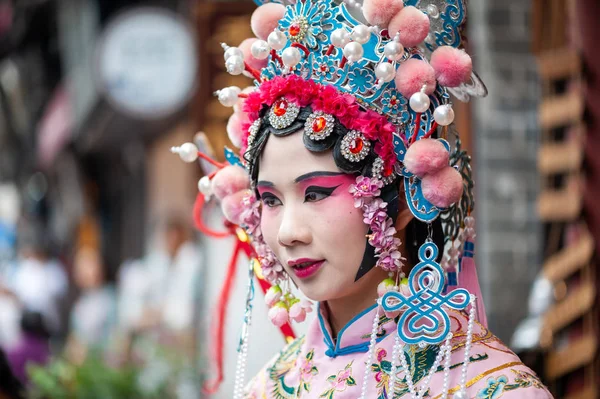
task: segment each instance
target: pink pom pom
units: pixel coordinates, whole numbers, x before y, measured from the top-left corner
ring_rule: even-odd
[[[393,17],[401,11],[404,5],[402,0],[364,0],[363,7],[363,14],[365,18],[371,25],[375,25],[381,28],[386,28]]]
[[[211,181],[212,185],[212,190],[216,197],[221,200],[227,196],[238,192],[238,191],[246,189],[250,187],[250,178],[246,171],[242,167],[230,165],[225,167],[218,172]]]
[[[400,65],[397,71],[395,81],[396,87],[403,96],[408,99],[415,93],[421,90],[424,85],[426,86],[425,92],[429,95],[434,92],[436,85],[435,72],[431,65],[425,61],[414,58],[411,58]]]
[[[283,5],[274,3],[267,3],[257,8],[252,15],[251,20],[251,28],[256,37],[266,41],[268,36],[274,29],[278,28],[279,20],[283,19],[285,12],[285,8]]]
[[[400,43],[405,47],[412,47],[417,46],[424,41],[429,32],[430,26],[430,22],[428,16],[414,6],[408,6],[403,8],[400,12],[393,17],[389,23],[388,29],[390,37],[394,37],[400,31]]]
[[[280,302],[273,307],[268,311],[268,316],[271,321],[275,326],[280,327],[287,323],[289,320],[289,315],[284,303]]]
[[[246,99],[247,98],[241,97],[240,97],[237,102],[233,107],[235,113],[242,114],[242,112],[244,117],[241,119],[250,121],[246,113],[243,113],[243,105]],[[245,88],[240,92],[243,94],[249,94],[257,90],[257,86],[250,86]]]
[[[449,87],[456,87],[469,80],[472,72],[472,62],[471,58],[465,51],[449,46],[443,46],[438,48],[432,53],[431,60],[431,64],[435,71],[437,79],[441,85]]]
[[[420,178],[428,174],[436,172],[447,166],[449,161],[449,153],[445,146],[438,140],[434,139],[421,139],[412,144],[407,151],[404,160],[404,165],[406,169],[415,175]]]
[[[379,284],[377,288],[377,292],[379,297],[382,297],[384,294],[393,289],[395,282],[391,278],[387,278],[380,283]]]
[[[228,136],[231,142],[235,147],[240,148],[242,144],[243,140],[243,127],[242,129],[243,124],[240,115],[241,114],[233,113],[229,119],[227,124],[226,129]]]
[[[268,62],[268,58],[263,60],[259,60],[253,57],[251,51],[251,45],[259,39],[253,38],[248,38],[241,42],[241,44],[237,47],[243,52],[243,57],[247,64],[252,68],[257,70],[261,70],[262,68],[266,67]]]
[[[463,192],[463,180],[461,175],[457,170],[449,166],[437,172],[437,173],[425,176],[422,180],[422,189],[424,197],[433,205],[441,209],[445,209],[460,200]]]
[[[241,224],[241,213],[245,210],[244,203],[244,197],[248,195],[249,190],[242,190],[234,194],[225,196],[221,201],[221,208],[224,215],[226,219],[232,223],[239,225]]]

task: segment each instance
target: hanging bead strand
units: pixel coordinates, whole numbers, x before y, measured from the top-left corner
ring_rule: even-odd
[[[376,344],[376,341],[379,324],[380,304],[378,299],[377,308],[373,323],[370,337],[370,341],[363,379],[361,390],[361,394],[360,399],[366,399],[367,390],[370,371]]]

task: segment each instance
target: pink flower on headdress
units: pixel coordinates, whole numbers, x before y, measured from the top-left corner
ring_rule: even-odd
[[[362,207],[366,202],[370,202],[371,198],[381,195],[381,189],[383,186],[383,182],[375,178],[371,178],[363,176],[358,176],[355,185],[351,185],[349,191],[353,196],[355,200],[353,205],[357,208]]]
[[[245,227],[248,234],[254,235],[258,232],[260,232],[260,202],[256,198],[254,194],[250,194],[243,199],[244,210],[240,213],[240,219],[242,223]]]
[[[406,259],[402,257],[400,252],[396,249],[395,249],[381,253],[376,265],[386,271],[394,271],[399,269],[403,264]]]
[[[364,213],[363,216],[363,223],[370,225],[376,220],[382,223],[387,217],[386,209],[388,204],[379,198],[375,198],[375,199],[367,204],[363,204],[362,208]]]

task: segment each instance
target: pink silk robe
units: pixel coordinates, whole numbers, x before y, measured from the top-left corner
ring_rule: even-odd
[[[318,315],[311,323],[306,335],[297,339],[288,345],[251,380],[246,390],[245,399],[294,399],[298,398],[355,399],[360,398],[371,331],[375,310],[375,305],[353,319],[338,335],[337,343],[332,339],[323,307],[319,307]],[[518,357],[484,327],[475,323],[469,365],[467,371],[467,398],[487,399],[534,398],[553,398],[534,373],[520,361]],[[371,364],[366,397],[370,399],[391,399],[388,389],[396,323],[382,314],[379,322],[378,341]],[[450,310],[453,337],[448,399],[457,391],[463,362],[468,318],[462,313]],[[411,345],[406,347],[407,358],[415,386],[419,387],[434,361],[438,351],[439,346],[429,346],[423,349]],[[432,377],[426,398],[441,398],[444,377],[443,364]],[[398,361],[395,398],[410,398],[404,374]]]

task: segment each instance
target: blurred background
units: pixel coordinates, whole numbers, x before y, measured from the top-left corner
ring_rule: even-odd
[[[248,260],[244,255],[231,259],[237,237],[211,238],[194,230],[191,216],[200,177],[211,172],[211,165],[190,166],[169,152],[170,147],[191,140],[223,161],[222,147],[229,144],[225,130],[230,113],[211,94],[222,86],[249,86],[249,79],[224,73],[221,41],[235,46],[251,35],[249,20],[255,6],[252,1],[200,1],[0,0],[0,349],[0,398],[34,397],[55,398],[231,398],[236,352],[243,315]],[[600,243],[600,61],[595,45],[600,35],[600,3],[596,0],[477,0],[470,3],[466,45],[490,95],[455,107],[464,144],[474,157],[478,228],[477,263],[491,330],[539,373],[558,398],[597,398],[599,376],[596,249]],[[261,298],[256,302],[247,375],[253,375],[285,342],[283,334],[268,322]],[[219,376],[214,337],[217,305],[229,262],[237,267],[231,275],[232,293],[224,320],[224,383],[211,395],[201,389]],[[203,211],[206,224],[227,232],[218,206],[208,202]],[[194,133],[203,129],[214,151]],[[294,333],[301,334],[306,326],[297,326]]]

